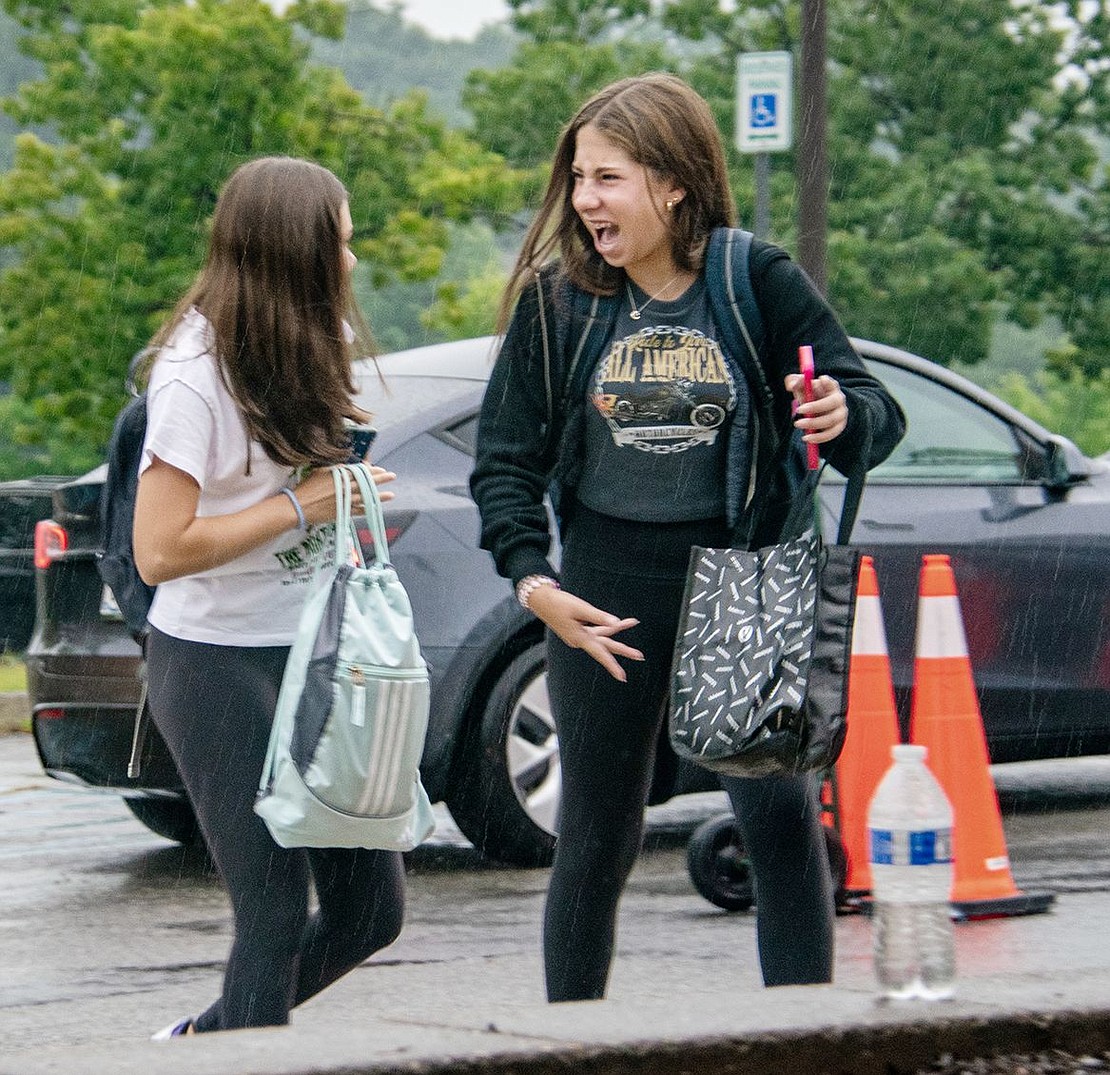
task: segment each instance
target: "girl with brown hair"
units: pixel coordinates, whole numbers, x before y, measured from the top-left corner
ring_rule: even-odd
[[[548,998],[555,1001],[604,997],[614,947],[618,901],[640,847],[645,802],[665,739],[665,703],[691,546],[765,545],[778,539],[789,502],[791,455],[776,448],[794,438],[815,446],[834,467],[846,472],[862,452],[869,467],[883,460],[904,433],[899,406],[862,365],[833,312],[783,250],[752,239],[747,268],[764,332],[763,346],[741,355],[717,312],[730,309],[731,284],[712,257],[735,218],[720,137],[707,104],[678,77],[652,74],[615,83],[588,100],[560,137],[546,194],[523,246],[502,305],[504,339],[482,408],[471,488],[482,517],[482,540],[518,597],[547,627],[548,686],[560,744],[562,791],[558,841],[545,910],[544,947]],[[750,851],[757,892],[758,940],[763,980],[770,985],[829,981],[833,962],[833,900],[814,779],[805,776],[723,780]],[[800,344],[813,345],[817,370],[812,401],[805,403],[796,363]],[[557,501],[562,541],[561,575],[551,565],[546,491]]]
[[[345,462],[351,450],[344,420],[368,418],[356,405],[352,363],[356,341],[369,343],[350,290],[352,220],[345,188],[330,171],[307,161],[272,156],[251,161],[234,171],[217,200],[205,266],[155,341],[134,525],[135,562],[145,582],[158,587],[149,614],[147,665],[150,714],[171,751],[234,911],[234,937],[220,997],[200,1015],[177,1022],[154,1037],[159,1040],[184,1034],[287,1023],[290,1010],[396,939],[403,920],[403,871],[400,853],[357,849],[282,849],[253,810],[282,675],[309,584],[320,561],[334,555],[335,495],[330,465]],[[395,475],[373,466],[375,483],[389,483]],[[309,915],[309,882],[314,886],[319,908]]]

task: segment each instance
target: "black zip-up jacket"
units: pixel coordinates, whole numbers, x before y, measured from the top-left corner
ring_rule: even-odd
[[[481,516],[481,546],[492,553],[499,573],[515,582],[533,573],[558,577],[549,559],[551,533],[544,495],[555,482],[562,496],[572,495],[581,468],[580,447],[585,385],[619,308],[619,299],[588,295],[573,286],[552,263],[523,291],[503,342],[485,395],[479,421],[476,462],[469,484]],[[842,473],[848,473],[864,450],[868,469],[887,457],[905,433],[905,418],[896,402],[862,364],[835,315],[801,269],[778,246],[752,239],[748,270],[762,326],[759,369],[734,343],[741,335],[720,311],[729,310],[731,292],[719,254],[728,229],[717,229],[710,243],[706,272],[710,301],[733,373],[744,378],[751,394],[755,432],[750,471],[738,474],[730,444],[726,477],[726,521],[740,543],[756,547],[778,540],[795,484],[782,442],[792,434],[791,395],[784,387],[784,376],[798,371],[798,346],[813,345],[816,374],[835,377],[848,403],[848,426],[834,440],[820,446],[821,456]]]

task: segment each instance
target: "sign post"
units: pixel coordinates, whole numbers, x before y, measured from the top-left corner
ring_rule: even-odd
[[[755,154],[756,197],[754,231],[757,236],[764,237],[769,229],[770,207],[770,166],[768,154],[790,149],[793,137],[793,105],[792,58],[790,52],[758,52],[740,54],[737,59],[736,146],[741,153]]]

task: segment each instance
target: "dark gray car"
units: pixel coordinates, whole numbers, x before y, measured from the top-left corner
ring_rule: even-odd
[[[920,557],[943,551],[952,556],[992,761],[1110,752],[1110,462],[1093,459],[965,380],[913,354],[857,340],[860,353],[906,409],[910,431],[895,453],[869,477],[853,541],[875,558],[900,709],[908,717]],[[557,741],[547,699],[540,625],[521,610],[477,543],[478,519],[467,488],[480,403],[495,341],[485,338],[422,348],[385,357],[361,371],[363,400],[380,430],[373,457],[400,475],[386,514],[393,560],[412,599],[419,635],[432,671],[432,719],[421,770],[431,798],[445,801],[460,828],[485,854],[516,863],[548,862],[553,847],[560,788]],[[36,630],[27,654],[34,732],[43,765],[50,775],[117,790],[150,828],[175,840],[193,839],[196,826],[167,753],[156,733],[148,739],[141,776],[131,781],[126,772],[138,686],[139,652],[115,613],[95,568],[102,468],[55,491],[53,520],[42,523]],[[665,743],[659,753],[652,802],[716,786],[711,773],[678,763]],[[829,472],[821,485],[826,519],[837,518],[843,480]]]

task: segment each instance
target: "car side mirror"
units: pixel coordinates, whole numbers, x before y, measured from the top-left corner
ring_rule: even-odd
[[[1090,470],[1087,459],[1074,443],[1061,435],[1051,435],[1045,443],[1045,486],[1050,489],[1063,489],[1089,476]]]

